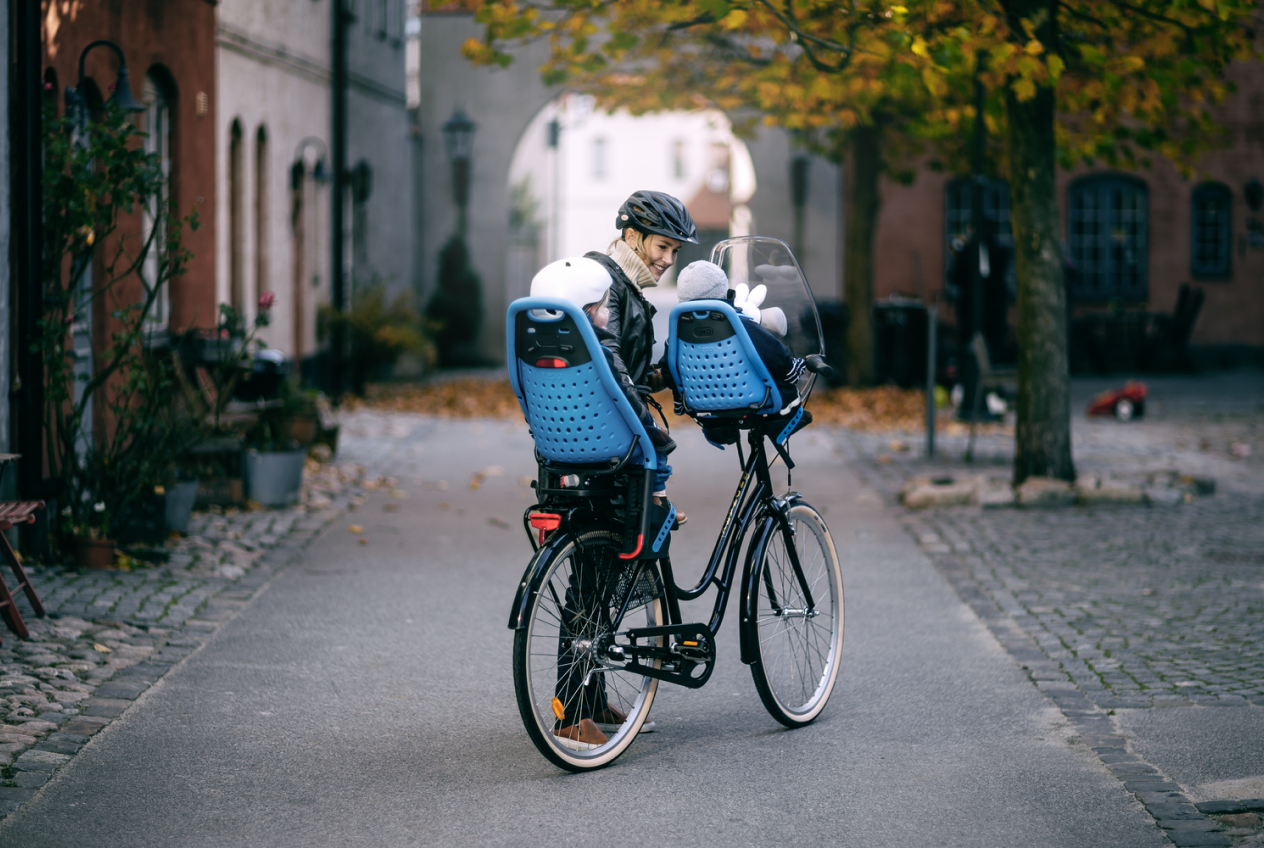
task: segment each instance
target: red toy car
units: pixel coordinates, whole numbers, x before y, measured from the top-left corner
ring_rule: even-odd
[[[1111,390],[1101,393],[1089,404],[1087,412],[1088,416],[1103,415],[1113,415],[1120,421],[1128,421],[1134,418],[1143,416],[1148,391],[1145,383],[1130,381],[1123,388]]]

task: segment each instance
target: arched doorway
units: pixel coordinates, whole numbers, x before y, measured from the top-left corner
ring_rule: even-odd
[[[666,316],[675,301],[674,272],[691,261],[708,258],[712,245],[731,235],[750,233],[753,223],[749,205],[757,189],[754,167],[746,144],[734,135],[729,119],[719,110],[674,111],[635,116],[623,111],[609,113],[594,109],[591,97],[565,92],[547,103],[531,120],[519,139],[510,164],[508,186],[510,228],[506,261],[506,297],[509,301],[527,295],[534,272],[552,260],[605,249],[618,235],[615,212],[631,193],[642,188],[667,192],[683,200],[698,227],[700,245],[685,245],[676,266],[647,297],[658,306],[664,326],[656,329],[656,337],[666,338]]]

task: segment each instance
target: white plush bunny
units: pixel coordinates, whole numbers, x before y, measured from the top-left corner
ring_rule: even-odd
[[[739,283],[735,289],[734,307],[757,323],[779,336],[784,336],[787,330],[787,324],[784,311],[777,307],[760,308],[767,295],[767,287],[761,283],[751,290],[745,283]]]

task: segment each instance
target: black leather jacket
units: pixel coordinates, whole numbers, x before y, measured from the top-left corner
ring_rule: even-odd
[[[610,272],[613,281],[608,302],[609,318],[606,329],[612,334],[601,342],[613,355],[613,368],[630,400],[638,395],[634,387],[647,384],[651,367],[651,359],[654,340],[652,320],[656,310],[644,297],[637,286],[629,279],[614,259],[605,254],[593,251],[585,257],[598,261]],[[633,403],[634,410],[640,415],[646,410],[644,403]]]

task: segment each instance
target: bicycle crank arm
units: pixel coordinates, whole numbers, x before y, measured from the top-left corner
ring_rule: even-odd
[[[630,659],[624,670],[645,675],[691,688],[700,688],[709,678],[715,662],[714,636],[704,623],[631,629],[625,634],[632,644],[623,647],[623,652]],[[641,645],[636,643],[643,639],[656,641],[663,638],[667,645]],[[644,664],[645,661],[662,663],[659,668]]]

